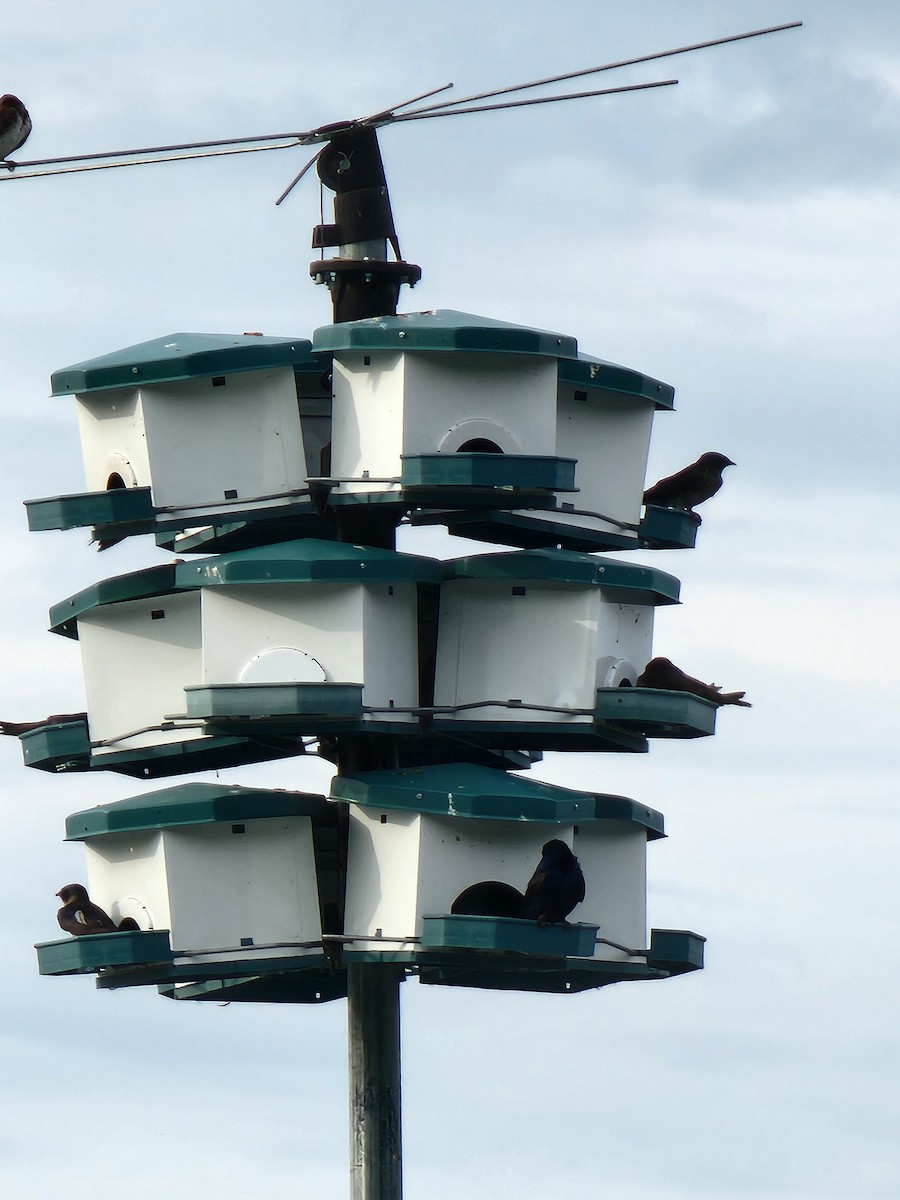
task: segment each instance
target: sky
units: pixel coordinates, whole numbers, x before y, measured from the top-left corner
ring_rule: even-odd
[[[617,72],[611,84],[678,77],[677,88],[385,129],[380,138],[403,252],[424,271],[401,311],[452,308],[574,335],[582,349],[674,384],[677,410],[655,421],[649,482],[716,448],[737,462],[704,514],[696,550],[634,555],[680,577],[683,605],[658,612],[654,647],[694,674],[746,692],[754,708],[722,710],[715,739],[653,744],[648,756],[547,755],[534,774],[559,785],[626,794],[665,813],[668,838],[648,846],[650,925],[694,930],[708,937],[706,970],[663,982],[623,984],[572,997],[402,987],[405,1195],[535,1200],[572,1193],[625,1200],[878,1200],[900,1194],[896,967],[889,966],[898,914],[898,583],[897,362],[900,159],[900,10],[892,1],[588,0],[427,3],[208,3],[34,3],[4,6],[0,90],[21,96],[35,120],[26,158],[279,131],[371,112],[451,80],[462,94],[799,19],[804,29]],[[62,843],[66,814],[137,793],[141,785],[115,775],[53,777],[24,768],[14,739],[0,744],[0,894],[5,981],[0,991],[0,1185],[7,1196],[85,1200],[126,1180],[129,1200],[171,1195],[347,1195],[346,1008],[171,1004],[149,989],[96,993],[91,978],[40,979],[32,944],[56,937],[56,888],[83,875],[82,848]],[[97,579],[163,561],[149,537],[95,555],[85,532],[29,534],[22,500],[84,490],[74,404],[47,396],[52,370],[176,330],[305,336],[331,320],[326,295],[307,280],[309,228],[320,219],[312,176],[278,209],[273,202],[304,160],[300,150],[0,186],[3,229],[0,522],[9,570],[0,598],[3,675],[0,717],[23,720],[83,706],[78,644],[46,633],[48,607]],[[329,766],[313,760],[221,772],[231,782],[327,791]],[[404,535],[401,548],[445,556],[473,549],[435,531]]]

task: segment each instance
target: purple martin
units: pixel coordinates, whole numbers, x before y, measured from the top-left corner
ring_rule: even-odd
[[[0,95],[0,164],[12,171],[16,165],[6,157],[22,146],[27,139],[32,129],[32,123],[27,110],[18,98],[10,94]]]
[[[535,920],[540,925],[563,922],[576,905],[585,899],[585,880],[577,859],[563,840],[553,839],[543,845],[541,860],[525,891],[521,914],[522,919]]]
[[[0,736],[20,736],[25,733],[44,727],[61,724],[79,722],[85,722],[88,716],[85,712],[69,714],[55,714],[39,720],[27,722],[0,721]]]
[[[644,492],[643,503],[693,512],[694,507],[715,495],[722,486],[722,475],[725,468],[735,464],[726,456],[717,452],[705,452],[697,461],[672,475],[659,481]]]
[[[705,683],[686,674],[665,657],[656,657],[649,662],[637,680],[635,686],[664,690],[685,692],[693,694],[712,702],[718,706],[733,705],[744,707],[752,707],[750,703],[744,700],[745,691],[737,691],[724,693],[718,685]]]
[[[63,907],[58,910],[57,919],[61,928],[74,936],[93,934],[117,932],[117,927],[105,911],[90,901],[87,890],[81,884],[70,884],[63,887],[56,894],[63,902]]]

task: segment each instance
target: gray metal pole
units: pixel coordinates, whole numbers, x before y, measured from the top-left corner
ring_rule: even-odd
[[[400,1012],[400,987],[403,971],[381,963],[361,963],[348,965],[348,995],[351,1200],[402,1200]]]

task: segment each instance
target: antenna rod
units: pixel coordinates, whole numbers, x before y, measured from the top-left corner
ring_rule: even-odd
[[[434,118],[527,106],[531,106],[569,100],[630,92],[674,85],[678,83],[678,79],[671,79],[646,83],[553,96],[501,102],[496,104],[480,105],[467,108],[442,108],[438,111],[418,110],[394,118],[395,123],[400,122]]]
[[[435,88],[378,112],[362,119],[359,123],[367,124],[391,118],[397,109],[404,108],[437,94],[444,92],[453,88],[454,84],[452,82]]]
[[[115,161],[90,161],[97,156],[85,156],[87,160],[80,158],[59,161],[69,161],[69,165],[49,169],[31,170],[21,175],[18,170],[0,175],[0,183],[21,180],[144,165],[153,165],[163,163],[244,154],[291,148],[297,144],[293,142],[279,145],[262,145],[227,148],[194,153],[172,155],[167,158],[137,158]],[[30,164],[18,163],[19,168]]]
[[[790,23],[724,37],[651,54],[545,78],[496,90],[483,92],[455,100],[446,101],[414,111],[418,113],[430,112],[479,100],[492,98],[514,92],[565,81],[591,74],[649,62],[659,59],[766,35],[803,26],[801,20]],[[408,119],[413,114],[396,119]]]
[[[317,150],[315,154],[310,158],[280,195],[275,202],[275,206],[280,206],[281,204],[304,177],[317,160],[322,150]]]
[[[286,141],[289,146],[304,144],[301,139],[309,137],[313,131],[301,133],[294,132],[189,143],[130,149],[27,161],[16,160],[16,169],[74,163],[149,154],[172,153],[185,151],[244,145],[263,142]]]

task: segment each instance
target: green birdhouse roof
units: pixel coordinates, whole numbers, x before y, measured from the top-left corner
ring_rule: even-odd
[[[532,582],[544,581],[562,584],[598,586],[605,591],[618,603],[656,605],[679,603],[680,583],[677,578],[659,569],[578,552],[552,549],[538,549],[515,552],[468,556],[445,563],[448,576],[454,578]]]
[[[333,806],[321,795],[203,783],[191,783],[133,797],[72,814],[66,821],[66,840],[79,841],[114,833],[179,827],[222,822],[239,822],[256,819],[307,816],[336,823],[336,813]]]
[[[167,564],[100,581],[53,606],[50,611],[51,631],[77,639],[77,619],[86,612],[104,605],[195,590],[200,587],[276,583],[438,582],[444,575],[444,565],[428,558],[379,549],[315,539],[278,543],[178,564]]]
[[[541,822],[563,824],[596,820],[615,820],[640,824],[646,828],[650,837],[664,837],[663,815],[626,797],[576,791],[540,782],[529,777],[468,763],[460,763],[360,773],[354,776],[335,776],[331,786],[332,799],[379,809],[397,809],[452,817]]]
[[[573,337],[452,310],[446,309],[373,318],[321,327],[313,333],[314,351],[382,350],[458,351],[537,355],[557,358],[577,355],[577,341]]]
[[[175,333],[129,347],[61,369],[51,375],[51,389],[54,396],[89,393],[114,388],[123,388],[232,374],[237,372],[284,367],[297,368],[315,366],[328,361],[313,355],[310,340],[258,336],[254,334],[229,335],[222,334]]]

